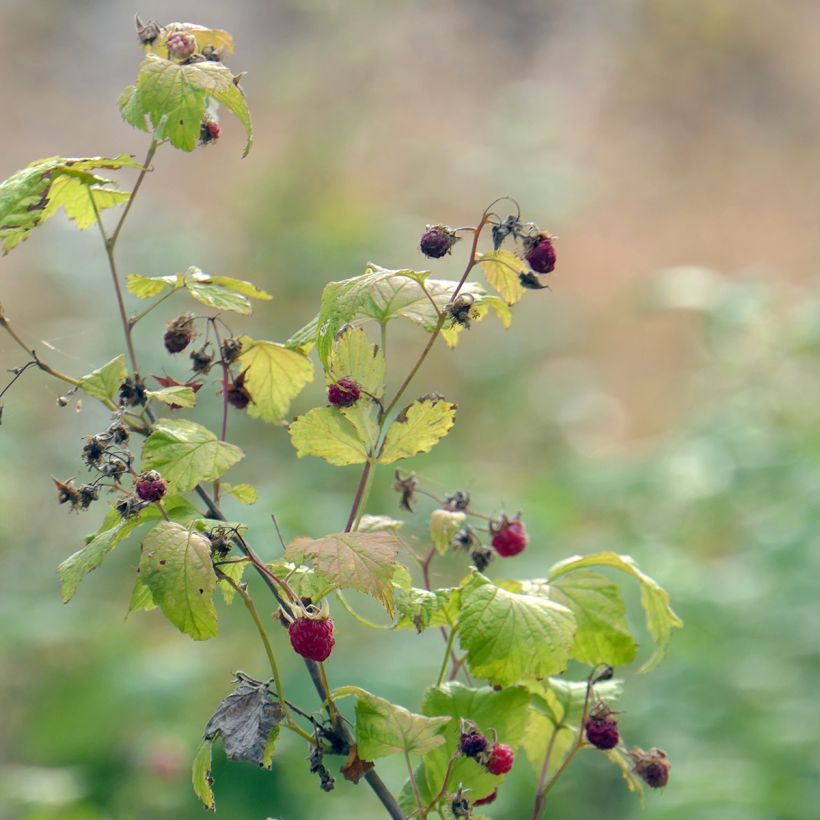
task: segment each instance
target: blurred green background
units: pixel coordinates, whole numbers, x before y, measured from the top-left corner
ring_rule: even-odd
[[[120,122],[114,100],[135,75],[140,57],[131,16],[187,20],[232,31],[255,123],[256,145],[241,162],[242,130],[225,116],[219,144],[187,155],[162,148],[119,245],[122,273],[170,274],[190,266],[253,280],[276,296],[234,327],[262,338],[283,339],[313,315],[323,282],[358,274],[369,258],[389,267],[427,267],[416,246],[425,222],[471,223],[489,201],[506,192],[519,198],[525,215],[560,236],[552,290],[528,294],[507,333],[490,319],[465,335],[458,351],[437,350],[415,384],[419,393],[441,388],[460,405],[459,424],[431,456],[412,465],[439,491],[467,488],[483,508],[524,510],[533,543],[521,559],[493,570],[494,576],[535,576],[566,555],[608,549],[629,553],[668,589],[685,625],[657,673],[642,678],[627,670],[620,726],[628,743],[664,748],[674,764],[669,788],[648,796],[645,812],[600,755],[583,754],[553,795],[548,816],[707,820],[810,820],[820,813],[817,681],[820,460],[820,306],[817,293],[820,9],[816,3],[739,0],[344,2],[161,2],[1,0],[0,12],[3,124],[2,178],[41,156],[143,155],[147,139]],[[55,568],[99,524],[97,511],[73,517],[57,505],[50,476],[78,475],[81,437],[104,427],[106,413],[92,406],[57,408],[58,384],[30,371],[6,394],[0,446],[0,817],[31,820],[179,820],[203,814],[190,788],[190,762],[205,720],[227,691],[235,668],[263,678],[267,668],[244,609],[221,611],[221,636],[203,645],[189,641],[152,612],[124,619],[138,547],[126,543],[86,580],[70,607],[60,603]],[[98,235],[80,235],[58,217],[3,261],[0,300],[21,333],[56,367],[80,376],[122,351],[120,330]],[[246,519],[259,552],[278,554],[269,516],[275,510],[287,538],[338,530],[344,522],[358,473],[294,459],[285,432],[234,416],[229,435],[249,454],[236,474],[259,487],[260,504],[227,512]],[[215,756],[217,810],[226,818],[379,818],[384,815],[369,790],[342,782],[329,798],[307,770],[303,746],[287,737],[269,774]],[[332,684],[357,683],[416,710],[441,658],[439,635],[369,633],[336,611],[339,646],[329,667]],[[491,814],[500,820],[528,817],[535,777],[522,755]],[[161,350],[161,325],[183,306],[165,304],[137,338],[147,371],[185,375]],[[406,327],[390,339],[391,367],[399,379],[424,341]],[[300,664],[283,650],[286,689],[310,709],[319,705]],[[388,469],[377,478],[369,512],[397,514]],[[201,391],[200,421],[216,419],[216,386]],[[0,369],[22,365],[21,353],[0,336]],[[389,758],[378,768],[398,788],[403,766]],[[299,413],[322,399],[315,383],[293,408]],[[456,580],[464,566],[444,562],[441,582]],[[459,272],[458,253],[435,268],[449,276]],[[424,506],[409,527],[423,537]]]

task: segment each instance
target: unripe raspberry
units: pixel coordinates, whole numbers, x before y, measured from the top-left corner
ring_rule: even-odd
[[[204,120],[201,125],[200,134],[200,144],[205,145],[214,142],[219,139],[221,132],[221,128],[218,122],[214,120]]]
[[[182,32],[174,32],[167,37],[166,45],[170,59],[182,61],[186,60],[195,53],[197,46],[196,39],[193,34]]]
[[[423,254],[430,258],[440,258],[449,253],[459,237],[448,226],[441,225],[432,226],[428,225],[425,232],[422,236],[420,242],[420,249]]]
[[[528,537],[523,523],[519,520],[509,520],[503,515],[500,524],[491,524],[492,538],[491,542],[492,546],[501,557],[509,557],[514,556],[522,552],[528,544]]]
[[[492,775],[503,775],[510,771],[514,762],[514,751],[508,744],[499,743],[494,745],[486,764],[486,768]]]
[[[148,471],[139,475],[135,484],[135,490],[137,495],[142,501],[151,502],[157,502],[164,496],[167,490],[167,483],[157,471]]]
[[[184,350],[190,343],[194,336],[193,316],[190,314],[184,314],[167,323],[164,338],[164,343],[167,351],[172,354],[178,353]]]
[[[536,236],[529,238],[525,241],[525,259],[534,271],[541,274],[547,274],[554,270],[556,262],[556,254],[551,237],[545,233],[541,233]]]
[[[461,735],[459,748],[462,754],[467,757],[476,758],[484,752],[488,745],[487,739],[484,735],[477,731],[472,731]]]
[[[319,662],[325,661],[329,656],[335,643],[333,635],[333,619],[316,619],[305,617],[299,617],[289,625],[289,635],[292,647],[300,656]]]
[[[476,800],[473,805],[476,806],[488,805],[493,803],[497,799],[498,793],[497,789],[490,794],[483,798]]]
[[[634,770],[650,787],[654,789],[666,787],[668,781],[671,764],[668,760],[665,753],[659,749],[654,748],[648,752],[644,752],[640,747],[629,751],[629,753],[635,763]]]
[[[618,723],[610,709],[603,704],[594,709],[585,723],[585,731],[588,742],[597,748],[603,750],[608,750],[617,746],[619,741]]]
[[[331,405],[341,408],[350,406],[360,399],[361,392],[359,386],[353,381],[346,379],[341,379],[328,387],[328,400]]]

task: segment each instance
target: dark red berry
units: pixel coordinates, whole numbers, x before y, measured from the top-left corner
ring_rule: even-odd
[[[333,635],[333,621],[329,619],[315,619],[302,616],[289,625],[289,635],[292,647],[300,656],[319,662],[325,661],[329,656],[335,643]]]
[[[491,542],[492,546],[501,557],[509,557],[514,556],[522,552],[528,544],[528,537],[523,523],[519,520],[512,520],[502,517],[501,522],[491,527],[493,533]]]
[[[214,142],[220,138],[221,130],[219,123],[213,120],[206,120],[202,122],[200,132],[200,144],[205,145]]]
[[[164,338],[164,343],[167,351],[172,354],[178,353],[184,350],[190,343],[194,336],[193,316],[190,314],[184,314],[167,323]]]
[[[142,501],[151,502],[157,502],[164,496],[167,490],[167,483],[157,471],[148,471],[139,475],[135,484],[135,490],[137,495]]]
[[[591,713],[585,724],[585,731],[588,742],[597,748],[603,750],[612,749],[618,745],[619,739],[618,723],[613,714],[606,705],[601,705]]]
[[[514,751],[508,744],[499,743],[492,748],[486,767],[489,772],[494,775],[503,775],[510,771],[514,762]]]
[[[243,371],[233,382],[227,386],[226,393],[228,403],[238,409],[245,409],[252,400],[252,398],[245,385],[245,372]]]
[[[458,238],[456,234],[449,227],[441,225],[432,226],[428,225],[425,232],[422,236],[420,242],[420,249],[423,254],[430,258],[440,258],[449,253]]]
[[[554,270],[556,262],[556,254],[551,237],[547,233],[542,233],[525,241],[525,259],[534,271],[541,274],[547,274]]]
[[[641,749],[637,748],[629,752],[635,764],[634,770],[652,789],[662,788],[667,786],[671,765],[664,752],[658,749],[653,749],[646,753]]]
[[[178,60],[182,61],[187,59],[195,53],[197,45],[194,35],[186,32],[174,32],[167,37],[166,45],[170,59]]]
[[[353,381],[346,379],[341,379],[328,387],[328,400],[330,404],[336,407],[349,407],[359,400],[361,393],[359,386]]]
[[[488,745],[488,741],[484,735],[476,731],[462,734],[460,741],[460,752],[467,757],[476,758],[485,751]]]
[[[483,798],[476,800],[473,805],[475,806],[488,805],[492,803],[497,799],[498,793],[497,789],[490,794]]]

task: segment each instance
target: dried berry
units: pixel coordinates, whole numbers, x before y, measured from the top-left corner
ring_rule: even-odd
[[[58,502],[61,504],[69,503],[73,511],[79,506],[81,500],[80,493],[74,485],[73,479],[69,479],[65,482],[61,482],[52,477],[52,480],[56,485],[58,492]]]
[[[402,477],[400,471],[396,469],[395,474],[395,479],[393,489],[401,495],[399,504],[401,508],[409,512],[413,512],[412,505],[415,499],[414,493],[417,487],[417,481],[414,473],[411,472],[407,477]]]
[[[491,561],[494,555],[493,551],[487,548],[480,547],[472,551],[470,555],[472,563],[479,572],[483,572],[487,567]]]
[[[221,134],[221,129],[218,121],[206,119],[201,123],[200,132],[200,137],[199,141],[201,145],[206,145],[214,142],[218,140]]]
[[[504,222],[492,226],[492,236],[494,248],[497,252],[501,246],[505,239],[510,235],[517,236],[523,228],[519,216],[510,215]]]
[[[221,351],[223,362],[227,365],[231,364],[241,355],[242,349],[242,342],[237,338],[229,337],[222,342]]]
[[[451,252],[452,247],[459,238],[448,226],[440,225],[432,226],[428,225],[420,241],[420,249],[423,254],[429,258],[440,258]]]
[[[500,522],[491,522],[492,546],[501,557],[510,557],[521,553],[526,547],[528,543],[528,537],[523,522],[517,519],[511,521],[503,515]]]
[[[289,637],[294,650],[303,657],[320,662],[325,661],[329,656],[335,643],[333,635],[333,619],[298,617],[289,627]]]
[[[454,818],[470,818],[471,814],[471,808],[469,800],[464,794],[461,787],[451,802],[450,809]]]
[[[671,764],[662,750],[654,748],[647,753],[639,748],[628,751],[634,762],[634,771],[639,776],[653,789],[666,787],[668,781]]]
[[[172,354],[176,354],[184,350],[190,343],[194,336],[193,314],[184,314],[167,323],[164,338],[165,349]]]
[[[126,426],[120,422],[114,422],[111,426],[108,431],[110,433],[115,444],[120,445],[126,444],[130,438],[130,432]]]
[[[454,302],[446,307],[445,314],[451,318],[453,323],[470,329],[472,320],[478,318],[478,312],[475,306],[475,299],[471,293],[466,293],[458,296]]]
[[[211,369],[213,362],[213,354],[210,344],[206,343],[203,347],[191,352],[190,357],[192,361],[192,370],[197,373],[207,374]]]
[[[468,492],[459,490],[452,494],[445,497],[446,509],[453,511],[464,511],[468,509],[470,505],[470,496]]]
[[[99,486],[92,484],[84,484],[79,489],[79,504],[82,510],[88,509],[92,502],[98,499],[100,490]]]
[[[480,755],[487,749],[488,743],[487,738],[476,729],[471,729],[461,734],[459,745],[460,752],[467,757],[476,758]]]
[[[86,443],[82,450],[82,457],[84,462],[90,467],[98,467],[100,461],[104,455],[108,446],[108,440],[106,436],[95,436],[86,436]]]
[[[245,385],[245,372],[243,371],[233,382],[226,387],[226,394],[228,403],[240,410],[245,409],[252,400],[251,396]]]
[[[331,405],[341,408],[348,407],[356,403],[359,399],[361,395],[361,391],[358,385],[354,382],[348,379],[341,379],[328,387],[328,400]]]
[[[607,750],[617,747],[619,739],[618,721],[613,717],[614,713],[604,704],[599,704],[590,714],[585,724],[585,730],[587,741],[598,749]]]
[[[138,374],[133,377],[127,377],[121,386],[119,392],[119,404],[127,406],[144,406],[147,401],[147,397],[144,383],[142,379]]]
[[[173,60],[183,61],[189,58],[196,52],[197,46],[196,39],[193,34],[185,32],[174,32],[169,35],[166,42],[169,58]]]
[[[126,520],[132,518],[139,513],[142,509],[146,507],[148,502],[145,502],[135,495],[131,495],[120,498],[115,504],[115,508],[122,518]]]
[[[209,531],[206,536],[211,543],[211,555],[219,560],[224,559],[231,549],[231,540],[233,533],[229,528],[218,526]]]
[[[159,501],[165,494],[167,490],[167,483],[161,476],[159,472],[152,470],[139,475],[135,483],[135,490],[140,499],[143,501],[151,503]]]
[[[535,273],[546,274],[554,270],[556,262],[556,254],[553,243],[552,237],[546,232],[542,232],[527,238],[524,243],[525,255],[525,259]]]
[[[505,774],[510,771],[514,763],[514,750],[507,744],[500,743],[494,745],[485,766],[489,772],[494,775],[500,775]]]
[[[497,799],[498,793],[497,789],[485,797],[480,799],[476,800],[473,805],[476,806],[488,805],[493,803]]]
[[[453,547],[457,549],[471,550],[475,547],[480,547],[480,543],[472,527],[465,525],[456,532],[451,541]]]

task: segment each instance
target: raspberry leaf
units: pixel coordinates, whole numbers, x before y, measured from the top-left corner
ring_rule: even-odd
[[[158,608],[150,589],[144,583],[138,575],[134,586],[128,607],[128,614],[140,611],[151,611]]]
[[[161,419],[155,424],[154,431],[145,442],[143,449],[142,470],[158,470],[176,492],[188,492],[201,482],[215,480],[244,457],[243,451],[234,445],[218,440],[216,436],[204,427],[191,421]]]
[[[100,368],[83,377],[80,381],[80,386],[89,397],[105,402],[114,400],[127,375],[127,370],[124,354],[115,358]]]
[[[241,339],[243,352],[237,361],[237,367],[244,372],[244,384],[253,399],[246,410],[250,416],[271,423],[282,423],[292,401],[313,378],[313,364],[305,355],[274,342],[253,340],[243,335]]]
[[[522,297],[525,291],[519,280],[519,273],[529,273],[528,265],[521,259],[509,251],[503,250],[497,250],[478,255],[478,259],[488,282],[508,305],[516,304]]]
[[[150,398],[161,402],[172,407],[189,408],[196,406],[196,396],[194,391],[191,387],[183,385],[176,385],[163,388],[155,391],[151,390],[146,390],[146,395]]]
[[[542,712],[530,706],[528,715],[526,732],[521,740],[525,755],[537,775],[541,772],[547,749],[553,735],[557,731],[553,745],[553,749],[548,771],[550,775],[560,766],[578,736],[578,727],[564,724],[560,724],[556,727],[551,719]]]
[[[614,568],[624,572],[636,579],[641,586],[641,603],[645,613],[647,629],[656,643],[655,651],[638,671],[648,672],[662,659],[671,637],[672,630],[682,628],[683,624],[671,607],[668,593],[651,578],[640,571],[631,557],[610,552],[603,552],[583,557],[575,556],[553,565],[549,572],[549,582],[553,583],[562,576],[575,570],[590,567]]]
[[[330,356],[328,372],[329,382],[333,383],[345,379],[353,381],[362,392],[380,399],[384,395],[385,363],[383,354],[376,345],[371,344],[364,330],[349,328],[341,333],[336,339]]]
[[[396,594],[396,608],[400,617],[394,628],[399,629],[415,628],[418,634],[430,627],[454,626],[460,604],[460,589],[456,588],[429,590],[410,587],[412,588],[398,590]]]
[[[92,171],[101,169],[141,168],[128,154],[113,158],[68,159],[56,157],[34,162],[0,184],[0,243],[5,254],[27,238],[33,229],[53,215],[62,207],[69,218],[83,231],[95,223],[96,218],[90,196],[99,210],[115,207],[128,200],[129,194],[118,190],[115,182],[95,175]]]
[[[208,811],[215,811],[215,801],[212,786],[213,780],[211,775],[212,763],[212,741],[203,740],[194,759],[192,770],[192,783],[195,794],[200,800]]]
[[[222,493],[231,495],[233,497],[243,505],[252,505],[256,503],[257,499],[257,491],[252,485],[245,483],[235,485],[224,483],[220,485]]]
[[[146,51],[153,52],[164,58],[168,58],[167,40],[169,35],[176,33],[189,33],[195,37],[198,52],[208,47],[225,54],[232,54],[234,50],[233,38],[228,32],[221,30],[213,30],[196,24],[175,22],[164,26],[156,40],[152,43],[145,45]]]
[[[242,577],[247,566],[247,562],[243,561],[228,561],[219,565],[219,573],[226,576],[238,584],[242,581]],[[231,605],[236,594],[235,588],[227,581],[218,577],[218,588],[226,605]]]
[[[160,522],[144,539],[140,561],[140,578],[149,589],[154,600],[171,623],[195,640],[209,639],[217,634],[217,617],[213,599],[217,579],[212,565],[210,541],[204,536],[175,522]]]
[[[298,538],[288,545],[285,555],[286,559],[298,563],[306,560],[321,574],[337,587],[354,589],[373,597],[385,608],[392,618],[394,613],[392,577],[397,564],[399,541],[396,535],[384,532],[370,533],[350,532],[328,535],[320,539]]]
[[[343,686],[333,692],[334,699],[338,700],[351,695],[356,697],[356,740],[359,754],[363,760],[372,760],[403,752],[423,755],[444,743],[441,733],[444,726],[452,721],[451,717],[429,717],[413,713],[403,707],[391,703],[355,686]]]
[[[283,559],[265,565],[278,577],[283,578],[287,577],[289,585],[300,598],[309,598],[315,604],[335,589],[336,585],[326,577],[307,566],[301,566]]]
[[[404,522],[387,516],[365,514],[361,518],[357,530],[359,532],[380,532],[382,531],[395,533],[404,526]]]
[[[176,289],[182,288],[184,283],[182,275],[177,274],[165,276],[152,277],[148,277],[136,274],[129,274],[126,279],[126,285],[129,292],[133,295],[139,298],[149,299],[159,295],[169,287]]]
[[[368,450],[360,439],[356,429],[337,409],[329,407],[318,407],[295,419],[289,428],[290,437],[298,457],[311,456],[321,457],[330,464],[341,466],[364,463],[368,457]]]
[[[466,518],[465,512],[440,509],[436,509],[431,514],[429,527],[432,540],[439,554],[444,555],[450,548],[453,538],[461,528]]]
[[[248,297],[259,300],[269,300],[273,297],[266,292],[245,281],[226,276],[210,276],[196,267],[191,267],[182,275],[184,286],[195,299],[205,305],[220,310],[228,310],[248,316],[252,311],[252,307]]]
[[[419,454],[429,452],[436,443],[448,433],[455,420],[456,405],[443,400],[431,399],[420,399],[408,406],[388,428],[379,458],[380,463],[387,464]]]
[[[459,619],[459,638],[461,647],[468,652],[468,663],[472,673],[489,680],[491,684],[504,686],[519,683],[526,678],[542,678],[551,674],[563,672],[568,662],[576,628],[575,618],[570,610],[559,604],[541,597],[510,592],[495,585],[479,573],[474,573],[462,586],[462,603]]]

